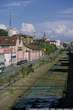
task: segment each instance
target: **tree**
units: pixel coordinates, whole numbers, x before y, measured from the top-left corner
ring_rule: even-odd
[[[3,29],[0,29],[0,36],[8,36],[8,31]]]
[[[49,54],[55,51],[56,49],[57,51],[57,47],[53,44],[50,44],[46,42],[41,42],[39,45],[39,47],[43,50],[45,54]]]
[[[21,73],[23,78],[28,75],[29,75],[30,72],[34,72],[34,68],[33,68],[32,64],[30,64],[26,67],[22,67],[20,71],[20,75]]]

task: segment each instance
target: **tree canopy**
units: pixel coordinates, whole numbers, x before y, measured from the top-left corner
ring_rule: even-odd
[[[57,48],[54,44],[50,44],[46,42],[41,42],[39,45],[39,46],[46,54],[50,54],[50,53],[55,51]]]
[[[0,36],[8,36],[8,31],[3,29],[0,29]]]

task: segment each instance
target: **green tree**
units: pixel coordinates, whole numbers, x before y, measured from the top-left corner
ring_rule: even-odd
[[[8,31],[3,29],[0,29],[0,36],[8,36]]]
[[[30,72],[34,72],[34,70],[32,66],[32,64],[31,64],[26,67],[22,67],[20,71],[20,75],[21,73],[23,78],[29,74]]]
[[[57,48],[55,45],[47,43],[48,42],[41,42],[39,45],[39,47],[43,50],[45,54],[49,54],[55,51]]]

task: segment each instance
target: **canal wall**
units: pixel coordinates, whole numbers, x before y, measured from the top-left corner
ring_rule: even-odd
[[[73,51],[71,50],[70,49],[68,53],[69,65],[68,74],[66,88],[65,89],[63,98],[59,100],[59,102],[55,108],[73,108]]]

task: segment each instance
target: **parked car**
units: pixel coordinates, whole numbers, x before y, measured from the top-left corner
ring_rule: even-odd
[[[19,65],[27,63],[27,60],[22,60],[18,62],[17,61],[17,65]]]

